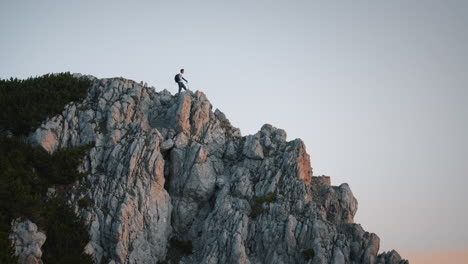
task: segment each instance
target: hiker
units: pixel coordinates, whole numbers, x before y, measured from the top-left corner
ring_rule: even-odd
[[[187,90],[187,88],[185,84],[183,82],[184,80],[187,84],[189,82],[183,77],[184,69],[180,69],[180,74],[179,72],[176,76],[175,74],[175,81],[178,85],[179,89],[178,93],[180,94],[182,87],[185,90]]]

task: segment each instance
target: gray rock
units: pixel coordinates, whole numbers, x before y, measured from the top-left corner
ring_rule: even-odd
[[[409,262],[410,261],[401,259],[401,256],[394,250],[388,252],[384,252],[378,256],[378,258],[376,262],[376,264],[409,264]]]
[[[174,141],[171,139],[169,139],[165,141],[161,144],[160,148],[162,149],[160,150],[164,152],[170,149],[174,146]]]
[[[253,159],[257,159],[260,160],[264,158],[263,149],[262,145],[260,144],[259,135],[248,135],[246,139],[244,146],[243,154],[249,158]]]
[[[45,243],[46,239],[46,235],[42,232],[38,231],[37,225],[30,221],[26,220],[17,219],[12,221],[12,230],[9,237],[13,244],[15,249],[15,255],[18,256],[18,264],[41,264],[43,263],[41,259],[42,255],[41,247]]]
[[[339,248],[335,248],[333,255],[332,264],[345,264],[345,258],[342,252]]]
[[[169,259],[170,237],[192,241],[193,253],[180,259],[179,263],[333,263],[337,264],[366,263],[404,264],[396,251],[379,255],[379,237],[364,231],[353,219],[357,209],[357,202],[347,184],[332,187],[328,176],[313,177],[310,159],[303,142],[299,139],[288,141],[285,131],[268,124],[264,125],[258,133],[241,138],[240,129],[233,127],[221,110],[212,111],[212,106],[203,93],[187,91],[174,98],[168,91],[157,92],[153,89],[123,78],[95,79],[84,101],[67,105],[61,115],[46,120],[28,139],[50,152],[63,148],[80,146],[95,141],[81,168],[88,175],[82,181],[74,185],[69,195],[69,201],[88,225],[91,240],[83,250],[92,255],[97,263],[155,263]],[[83,209],[76,205],[83,196],[92,201],[92,206]],[[316,255],[308,261],[302,252],[312,248]]]

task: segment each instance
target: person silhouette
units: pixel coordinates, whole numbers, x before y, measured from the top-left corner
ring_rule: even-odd
[[[187,88],[185,84],[183,82],[184,80],[187,84],[189,82],[183,77],[184,71],[184,69],[180,69],[180,73],[176,74],[174,78],[176,83],[177,83],[179,88],[178,93],[178,94],[180,93],[182,89],[187,90]]]

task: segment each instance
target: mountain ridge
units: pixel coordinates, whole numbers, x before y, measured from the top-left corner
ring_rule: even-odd
[[[212,111],[212,105],[201,91],[185,91],[175,97],[166,90],[157,92],[146,85],[122,78],[98,79],[88,75],[75,74],[75,78],[85,78],[93,82],[84,101],[67,104],[61,114],[47,119],[28,138],[29,142],[51,152],[62,149],[94,143],[79,170],[88,176],[72,185],[65,194],[69,203],[89,226],[90,241],[84,251],[91,255],[96,263],[326,263],[340,264],[349,263],[406,264],[395,250],[378,254],[380,241],[377,235],[366,232],[353,219],[357,209],[357,201],[346,183],[332,187],[328,176],[313,176],[310,158],[301,139],[287,141],[286,131],[265,123],[255,135],[241,136],[240,129],[233,127],[221,110]],[[80,206],[80,201],[88,201],[87,206]]]

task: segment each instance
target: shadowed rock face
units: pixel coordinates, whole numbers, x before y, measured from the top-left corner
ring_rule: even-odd
[[[287,141],[285,131],[266,124],[254,135],[242,137],[238,128],[232,127],[225,115],[219,110],[213,111],[210,103],[202,92],[183,92],[177,98],[166,91],[156,92],[135,82],[121,78],[97,79],[87,76],[95,81],[84,101],[67,105],[62,114],[45,121],[28,139],[32,142],[51,152],[61,148],[74,147],[95,141],[95,145],[89,152],[81,170],[87,173],[87,178],[75,184],[69,196],[69,201],[89,225],[91,240],[84,251],[93,255],[97,263],[155,263],[166,260],[183,263],[354,263],[388,264],[405,263],[395,251],[378,255],[379,241],[377,235],[366,232],[352,221],[357,209],[357,202],[347,184],[331,187],[329,177],[314,177],[304,143],[299,139]],[[176,259],[168,253],[170,237],[192,242],[192,253]],[[92,200],[92,205],[86,208],[76,206],[81,198]],[[310,253],[313,248],[313,256],[304,254],[305,249]]]

